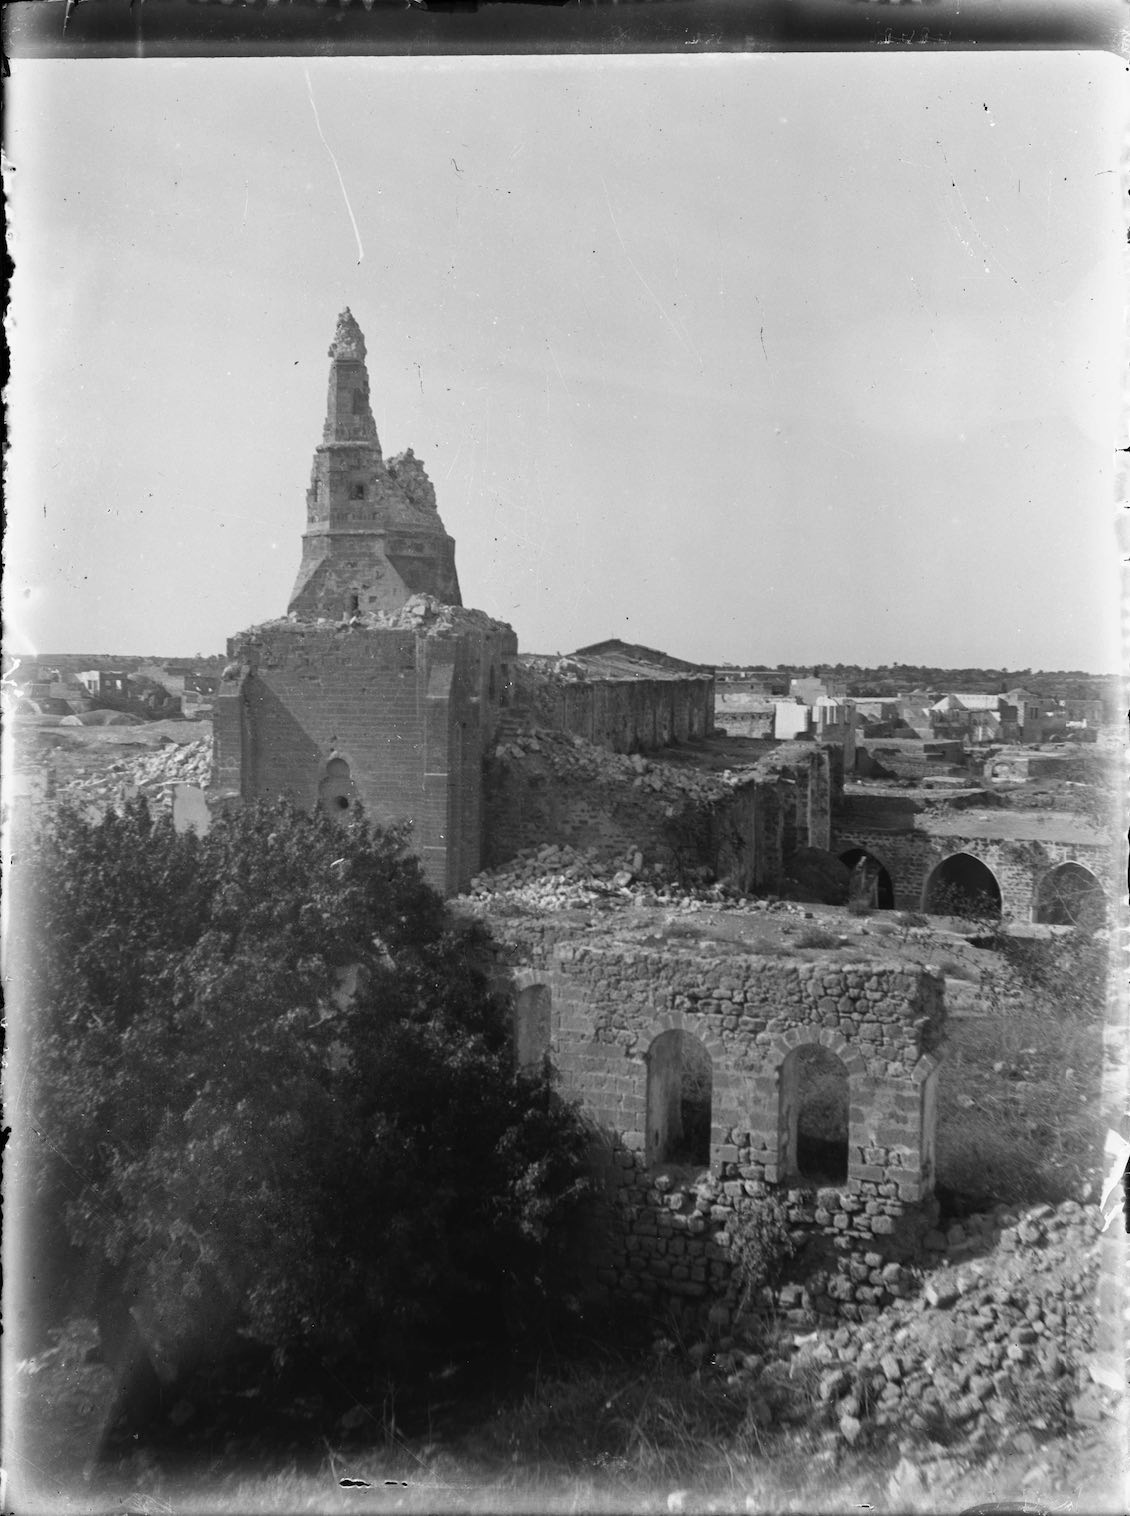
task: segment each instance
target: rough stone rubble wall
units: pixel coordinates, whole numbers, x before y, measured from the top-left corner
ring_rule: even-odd
[[[484,771],[485,845],[484,867],[494,868],[548,841],[610,854],[640,851],[648,864],[658,864],[678,875],[705,868],[741,888],[751,888],[757,875],[757,788],[752,785],[731,789],[716,783],[678,785],[651,769],[646,773],[562,772],[532,752],[520,762],[499,754],[489,759]]]
[[[890,831],[846,824],[837,826],[832,849],[838,853],[860,846],[868,851],[886,868],[892,880],[896,910],[921,911],[926,883],[933,869],[949,857],[965,852],[990,868],[1000,886],[1003,914],[1018,922],[1034,921],[1041,881],[1054,868],[1066,862],[1077,862],[1097,875],[1110,901],[1115,899],[1113,849],[1103,844],[1000,840],[955,835],[935,836],[919,830]]]
[[[495,868],[548,842],[616,854],[639,850],[648,864],[658,864],[685,878],[704,870],[742,890],[780,889],[785,862],[797,847],[828,847],[833,782],[828,752],[809,745],[790,757],[775,756],[773,768],[738,771],[727,777],[692,766],[612,753],[581,738],[540,730],[503,738],[487,760],[484,772],[484,867]]]
[[[535,998],[542,1008],[549,993],[548,1050],[567,1094],[579,1097],[596,1130],[603,1199],[594,1219],[592,1241],[598,1279],[612,1292],[712,1300],[720,1311],[732,1309],[734,1286],[730,1236],[739,1214],[774,1193],[786,1201],[790,1223],[827,1254],[828,1266],[812,1298],[817,1314],[864,1319],[907,1287],[902,1266],[933,1222],[933,1095],[944,1016],[942,982],[930,972],[878,964],[788,963],[750,956],[710,958],[692,951],[579,945],[544,929],[500,920],[528,965],[516,971],[517,1015]],[[649,1167],[647,1149],[648,1051],[657,1035],[679,1027],[702,1040],[714,1064],[710,1171]],[[813,1042],[840,1057],[846,1070],[850,1104],[847,1181],[817,1189],[786,1168],[781,1118],[782,1066],[793,1049]]]

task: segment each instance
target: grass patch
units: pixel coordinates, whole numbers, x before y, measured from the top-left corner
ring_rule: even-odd
[[[801,931],[796,940],[799,948],[826,949],[839,947],[841,940],[839,935],[818,927],[810,927]]]

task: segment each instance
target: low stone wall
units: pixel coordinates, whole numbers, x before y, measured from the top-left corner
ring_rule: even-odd
[[[579,1099],[594,1128],[594,1152],[601,1182],[592,1220],[591,1246],[597,1280],[614,1293],[702,1303],[724,1319],[737,1299],[732,1242],[745,1217],[775,1196],[782,1204],[816,1281],[787,1308],[803,1313],[864,1319],[908,1286],[903,1266],[932,1224],[936,1071],[945,1015],[941,977],[902,965],[791,961],[668,941],[578,943],[575,928],[559,933],[541,923],[501,919],[491,927],[509,946],[519,1040],[529,1058],[549,1053],[566,1095]],[[710,1151],[703,1161],[671,1161],[655,1144],[666,1118],[657,1109],[661,1038],[675,1032],[691,1036],[710,1058]],[[814,1047],[831,1056],[846,1086],[848,1117],[846,1176],[834,1183],[805,1174],[798,1158],[798,1050]]]

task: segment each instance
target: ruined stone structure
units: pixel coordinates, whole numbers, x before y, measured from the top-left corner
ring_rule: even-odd
[[[213,792],[216,800],[285,796],[301,806],[343,812],[360,800],[370,818],[382,824],[411,822],[411,845],[436,888],[449,895],[464,887],[480,867],[482,755],[497,722],[506,666],[517,646],[511,629],[478,613],[430,614],[425,602],[419,626],[411,625],[410,613],[421,602],[409,602],[403,625],[331,625],[284,619],[251,629],[228,641],[229,664],[215,704]]]
[[[834,780],[833,751],[810,744],[765,745],[767,751],[733,740],[654,758],[616,756],[580,739],[541,730],[498,745],[489,755],[484,772],[484,865],[493,868],[547,841],[608,853],[640,852],[646,861],[683,876],[701,867],[739,890],[780,891],[788,860],[800,849],[828,849]],[[713,770],[703,761],[710,756],[734,766]]]
[[[329,352],[331,364],[323,438],[315,453],[307,499],[307,516],[300,567],[288,610],[302,616],[341,616],[396,610],[415,594],[425,593],[448,605],[461,604],[455,565],[455,543],[445,532],[437,511],[434,489],[411,449],[385,462],[371,410],[364,338],[348,307],[341,313]]]
[[[216,804],[279,796],[341,816],[360,803],[377,823],[411,822],[413,845],[434,885],[448,895],[463,891],[482,866],[548,842],[626,852],[660,872],[710,871],[747,889],[779,890],[791,859],[831,849],[833,803],[843,784],[842,745],[742,741],[714,731],[714,676],[664,654],[611,641],[564,659],[519,659],[511,628],[460,605],[453,544],[442,528],[430,483],[410,453],[384,463],[369,404],[364,339],[348,310],[334,334],[324,439],[315,454],[301,567],[288,614],[233,637],[214,706],[213,794]],[[797,943],[759,941],[754,914],[719,939],[700,924],[675,930],[659,908],[633,909],[602,921],[504,910],[491,914],[500,976],[516,993],[516,1054],[526,1064],[548,1056],[593,1123],[603,1183],[591,1241],[597,1276],[612,1291],[733,1307],[733,1232],[774,1193],[815,1250],[799,1315],[867,1316],[904,1287],[902,1267],[931,1218],[937,1059],[945,1017],[940,976],[900,964],[796,958]]]
[[[1047,920],[1047,901],[1066,866],[1086,871],[1109,904],[1117,899],[1114,850],[1108,839],[1078,815],[1041,812],[959,810],[931,815],[922,796],[902,795],[853,796],[835,810],[833,851],[855,863],[861,853],[871,859],[889,888],[892,907],[905,910],[943,909],[948,891],[983,894],[996,902],[1002,915],[1020,923]]]
[[[603,1176],[603,1208],[591,1242],[601,1283],[616,1293],[711,1303],[725,1314],[734,1304],[732,1236],[740,1215],[773,1193],[786,1202],[790,1223],[809,1238],[809,1265],[817,1270],[792,1308],[798,1322],[821,1316],[868,1317],[907,1285],[902,1268],[933,1219],[934,1139],[938,1052],[944,1028],[943,984],[934,972],[889,963],[797,962],[711,941],[708,927],[691,940],[665,937],[662,922],[634,913],[619,926],[579,933],[565,922],[500,919],[491,926],[509,945],[519,1057],[530,1063],[549,1053],[567,1094],[579,1098],[594,1124]],[[837,1141],[811,1144],[808,1105],[817,1101],[821,1122],[838,1099],[844,1116]]]
[[[384,461],[370,406],[364,337],[347,309],[333,336],[324,436],[314,455],[301,565],[286,617],[247,630],[228,642],[229,662],[214,701],[213,804],[276,796],[341,813],[360,802],[377,823],[407,822],[429,878],[444,894],[458,893],[478,871],[547,841],[643,850],[652,861],[679,870],[710,868],[743,887],[779,888],[784,861],[799,847],[827,848],[830,838],[831,758],[821,746],[771,761],[753,744],[737,763],[770,765],[744,776],[710,774],[710,753],[696,752],[715,729],[713,672],[657,652],[616,641],[597,644],[565,659],[519,658],[512,629],[461,605],[452,541],[440,521],[431,484],[411,452]],[[653,773],[616,773],[608,784],[530,760],[517,768],[506,756],[520,750],[502,739],[545,729],[610,755],[686,747],[692,756],[671,787]],[[534,735],[525,754],[542,747]]]
[[[448,895],[462,889],[481,866],[482,755],[494,736],[518,646],[509,626],[461,606],[452,541],[443,530],[428,477],[410,452],[384,463],[369,403],[364,339],[348,309],[340,315],[333,343],[324,439],[315,453],[301,566],[287,617],[251,629],[228,641],[229,659],[214,704],[213,802],[280,796],[341,814],[360,801],[370,817],[381,824],[410,822],[412,843],[432,884]]]
[[[577,735],[619,753],[645,752],[709,736],[714,726],[715,686],[713,671],[654,650],[613,639],[581,649],[565,658],[523,654],[516,669],[515,714],[524,713],[529,722]]]

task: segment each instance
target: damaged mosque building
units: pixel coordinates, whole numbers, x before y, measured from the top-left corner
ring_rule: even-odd
[[[454,553],[423,466],[410,451],[385,459],[372,414],[363,334],[346,309],[333,336],[325,423],[311,473],[300,568],[286,615],[233,636],[214,710],[213,806],[278,796],[343,814],[359,804],[376,823],[411,822],[410,842],[433,886],[486,918],[497,946],[496,974],[513,998],[518,1059],[551,1062],[590,1120],[602,1181],[590,1228],[594,1287],[727,1316],[735,1307],[730,1241],[737,1217],[775,1194],[827,1264],[787,1306],[795,1320],[866,1319],[909,1287],[905,1266],[935,1222],[934,1143],[937,1078],[946,1015],[941,974],[896,960],[854,961],[779,953],[765,911],[705,913],[676,929],[661,908],[661,880],[723,881],[739,893],[780,894],[847,848],[877,853],[889,863],[900,900],[908,898],[911,846],[930,863],[939,849],[893,837],[889,819],[838,811],[844,781],[842,744],[727,735],[715,725],[715,671],[617,640],[594,644],[564,658],[521,655],[513,628],[462,603]],[[482,872],[586,856],[612,859],[602,897],[549,909],[493,909]],[[835,1117],[814,1141],[804,1106],[816,1085]]]

